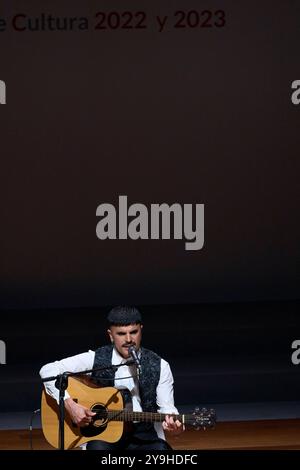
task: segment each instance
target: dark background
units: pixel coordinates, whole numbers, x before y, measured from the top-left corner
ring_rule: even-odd
[[[173,362],[179,385],[179,403],[209,401],[295,399],[299,391],[297,368],[290,363],[291,342],[298,337],[299,261],[299,108],[291,103],[291,83],[300,77],[299,48],[300,10],[298,1],[220,1],[127,2],[81,1],[71,2],[46,1],[42,3],[31,1],[2,2],[0,13],[8,22],[7,31],[0,32],[0,78],[7,84],[7,104],[0,107],[1,190],[0,273],[1,338],[7,343],[7,365],[1,366],[3,409],[27,409],[36,400],[35,373],[44,362],[92,348],[103,342],[104,317],[111,305],[127,303],[140,305],[146,314],[145,343]],[[96,238],[96,207],[105,201],[117,205],[118,195],[128,195],[128,203],[205,203],[205,243],[202,251],[185,252],[184,241],[119,240],[101,241]],[[91,20],[89,31],[13,31],[10,21],[17,12],[38,18],[42,12],[56,16],[87,16]],[[118,11],[147,12],[147,30],[91,30],[96,11]],[[222,27],[174,29],[174,11],[225,10],[226,26]],[[166,30],[159,34],[155,19],[157,14],[171,16]],[[16,380],[27,387],[22,398],[11,391]],[[196,381],[198,385],[188,398],[182,393]]]
[[[144,346],[154,350],[170,363],[175,381],[175,400],[180,408],[184,406],[235,403],[281,402],[298,401],[300,391],[299,368],[291,363],[291,344],[300,328],[299,314],[300,302],[254,302],[189,305],[140,306],[144,318],[143,341]],[[107,307],[93,309],[67,309],[3,312],[6,316],[3,332],[8,345],[7,365],[1,366],[0,387],[0,411],[32,410],[38,408],[42,387],[38,372],[41,366],[48,362],[95,348],[107,343],[106,332],[107,327],[106,320]],[[283,403],[277,405],[277,418],[282,412]]]

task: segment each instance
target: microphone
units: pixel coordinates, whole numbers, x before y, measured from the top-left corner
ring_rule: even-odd
[[[128,349],[129,353],[134,361],[136,365],[138,370],[140,371],[141,369],[141,365],[139,357],[135,348],[132,344]]]

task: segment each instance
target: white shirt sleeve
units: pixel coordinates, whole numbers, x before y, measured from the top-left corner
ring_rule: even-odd
[[[158,412],[163,413],[172,413],[178,414],[178,411],[174,404],[174,395],[173,384],[174,382],[172,373],[169,364],[163,359],[161,359],[161,364],[160,379],[156,390],[157,400]]]
[[[77,372],[92,369],[94,364],[95,352],[90,350],[84,353],[73,356],[57,361],[44,365],[40,370],[40,374],[41,378],[44,378],[52,376],[56,376],[65,372]],[[50,382],[45,382],[44,384],[46,392],[52,397],[59,403],[59,390],[55,386],[55,380]],[[65,399],[70,398],[70,396],[66,390],[65,395]]]

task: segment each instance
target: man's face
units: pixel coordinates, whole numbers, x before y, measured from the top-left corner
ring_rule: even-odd
[[[139,349],[141,341],[142,333],[142,325],[138,324],[132,324],[134,325],[120,326],[111,326],[108,332],[111,340],[114,343],[115,347],[122,357],[123,356],[127,360],[130,356],[128,351],[128,347],[132,345],[137,349]]]

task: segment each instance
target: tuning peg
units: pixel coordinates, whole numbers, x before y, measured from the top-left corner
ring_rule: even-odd
[[[193,428],[197,431],[201,430],[200,429],[200,426],[198,424],[200,423],[197,423],[196,421],[192,423]]]

